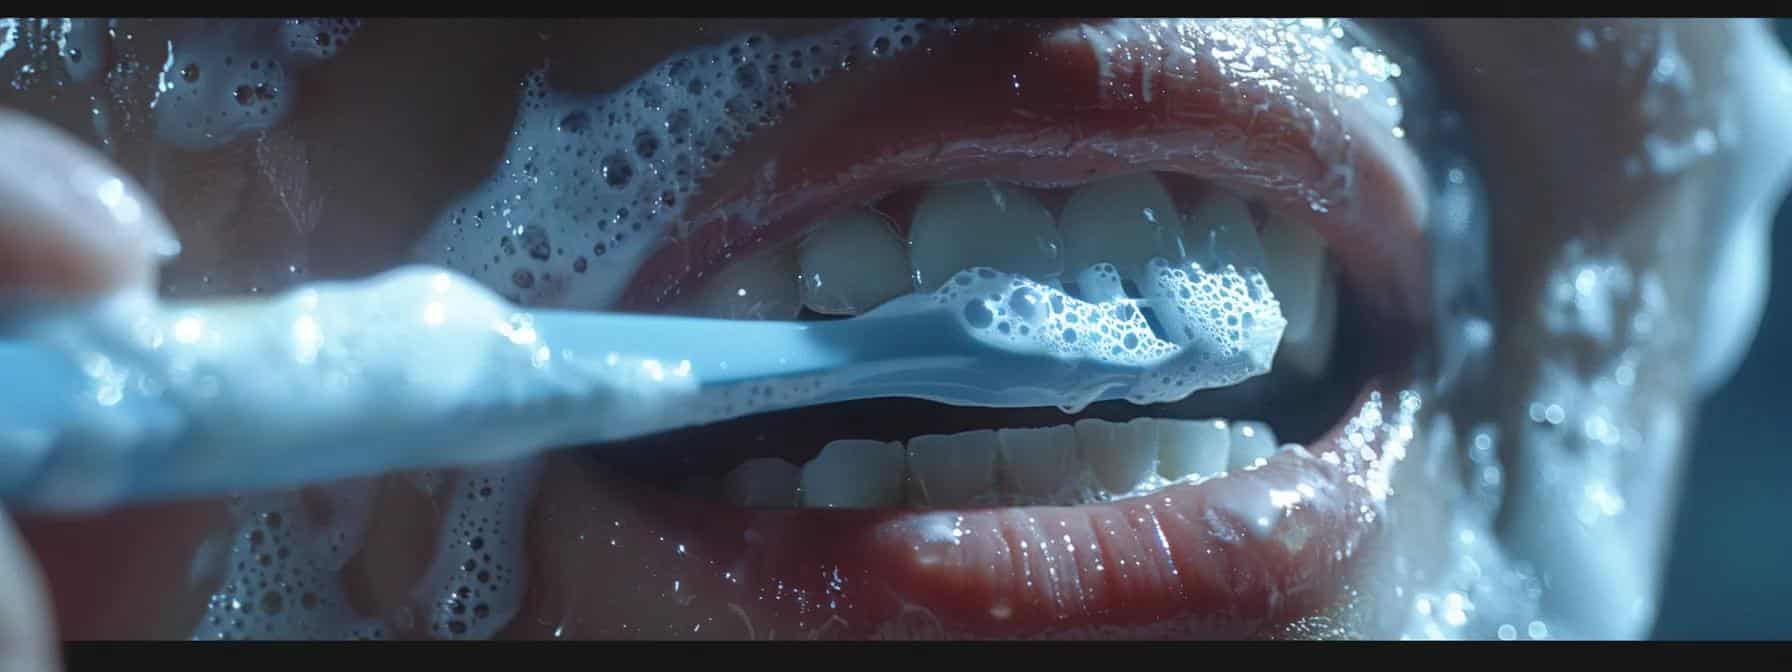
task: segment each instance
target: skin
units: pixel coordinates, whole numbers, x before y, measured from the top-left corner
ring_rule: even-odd
[[[1493,526],[1506,553],[1589,589],[1550,592],[1543,611],[1568,622],[1609,623],[1585,637],[1646,635],[1651,608],[1614,612],[1614,595],[1641,595],[1653,605],[1691,410],[1752,335],[1761,294],[1737,273],[1737,254],[1764,254],[1765,219],[1783,191],[1792,151],[1750,138],[1786,138],[1792,120],[1783,83],[1735,77],[1726,64],[1737,61],[1786,69],[1786,56],[1757,21],[1502,21],[1426,20],[1414,28],[1434,46],[1428,65],[1451,90],[1476,141],[1492,213],[1489,228],[1499,330],[1492,371],[1476,393],[1453,398],[1445,414],[1498,422],[1507,494]],[[78,96],[47,97],[43,88],[0,97],[0,145],[28,148],[0,162],[0,202],[25,204],[0,213],[0,290],[80,296],[146,289],[158,272],[169,294],[208,292],[201,276],[239,287],[256,284],[268,268],[302,263],[306,279],[369,273],[402,256],[440,206],[488,175],[514,110],[513,82],[544,57],[553,58],[555,85],[582,91],[609,90],[676,49],[749,30],[796,34],[824,26],[805,22],[604,20],[540,26],[524,22],[442,21],[419,28],[375,24],[356,37],[358,48],[309,72],[309,89],[280,131],[309,153],[308,192],[324,203],[309,227],[298,226],[277,191],[254,179],[266,165],[250,138],[198,153],[156,147],[144,137],[122,134],[110,160],[55,127],[85,129]],[[0,652],[26,669],[55,669],[54,639],[185,637],[217,578],[193,561],[196,549],[230,532],[221,502],[187,502],[76,517],[32,518],[0,529],[0,575],[11,598],[0,612]],[[505,635],[546,637],[558,613],[614,595],[603,608],[641,623],[674,622],[682,612],[656,593],[626,593],[587,576],[637,561],[557,546],[614,517],[580,512],[610,510],[558,456],[539,500],[546,503],[534,529],[552,594],[538,591]],[[1638,382],[1617,417],[1675,416],[1678,426],[1647,430],[1642,451],[1614,465],[1598,455],[1558,449],[1526,418],[1553,361],[1597,370],[1632,349]],[[1572,244],[1613,255],[1637,273],[1658,277],[1673,334],[1591,340],[1553,329],[1544,318],[1553,273],[1568,267]],[[382,484],[372,538],[393,540],[369,546],[344,569],[344,584],[364,613],[395,614],[426,563],[443,496],[420,492],[401,478]],[[153,211],[132,228],[101,228],[110,218],[35,195],[32,179],[117,169],[142,178]],[[1733,112],[1741,139],[1678,171],[1629,175],[1623,167],[1652,137],[1683,138]],[[1569,489],[1542,477],[1547,470],[1616,469],[1628,507],[1609,524],[1586,529],[1574,523]],[[1423,512],[1447,510],[1450,493],[1423,492],[1404,499],[1386,543],[1395,550],[1434,547],[1450,532],[1446,522]],[[1644,85],[1663,32],[1673,32],[1680,62],[1701,87],[1680,95]],[[1598,548],[1614,544],[1635,551],[1616,581]],[[124,572],[98,559],[116,547],[134,549]],[[183,253],[164,265],[161,230],[180,239]],[[1741,306],[1721,306],[1713,286],[1740,287]],[[1355,580],[1378,586],[1386,563],[1370,563]],[[431,44],[527,45],[508,49],[429,49]],[[1285,636],[1325,636],[1324,618]],[[703,632],[706,637],[746,637],[729,623]],[[430,94],[463,90],[455,105],[433,104]],[[1379,597],[1367,611],[1390,611],[1405,605]],[[1580,46],[1582,30],[1598,36],[1591,55]],[[384,72],[420,73],[395,84]],[[1414,555],[1441,568],[1451,558]]]

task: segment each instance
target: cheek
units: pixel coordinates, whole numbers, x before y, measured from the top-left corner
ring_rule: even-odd
[[[220,575],[205,560],[221,555],[231,528],[223,502],[197,502],[140,507],[93,518],[40,519],[20,521],[22,535],[36,555],[49,585],[59,636],[69,640],[185,639],[200,617]]]

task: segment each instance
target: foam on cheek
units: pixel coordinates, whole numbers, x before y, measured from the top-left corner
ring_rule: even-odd
[[[688,51],[667,60],[617,91],[595,96],[578,96],[549,89],[544,71],[533,72],[522,84],[522,104],[498,173],[482,187],[451,204],[416,247],[418,257],[473,277],[509,298],[523,304],[599,308],[613,304],[646,257],[669,237],[684,211],[684,203],[697,184],[752,134],[779,121],[791,106],[791,88],[911,47],[928,28],[926,22],[905,20],[863,21],[817,36],[781,41],[754,34]],[[752,220],[753,202],[734,214]]]
[[[417,250],[420,258],[457,269],[518,303],[603,307],[614,301],[647,253],[669,234],[696,182],[755,131],[776,122],[789,106],[789,87],[913,45],[921,29],[916,21],[871,21],[817,37],[783,43],[753,36],[695,50],[668,61],[618,92],[584,100],[549,90],[542,72],[532,74],[523,86],[521,111],[497,176],[444,212]],[[224,579],[194,637],[200,639],[240,638],[303,639],[383,638],[414,628],[436,638],[489,638],[516,614],[527,586],[522,545],[528,504],[541,465],[525,460],[453,472],[454,495],[433,559],[410,593],[410,622],[392,623],[351,609],[337,574],[363,542],[371,490],[340,485],[319,497],[334,513],[320,518],[293,493],[238,501],[239,525],[225,558]],[[153,104],[157,134],[166,142],[205,148],[276,124],[292,101],[291,66],[330,55],[353,25],[283,22],[273,29],[215,31],[170,45]]]
[[[189,37],[168,42],[150,105],[156,139],[189,149],[203,149],[218,146],[248,132],[261,131],[275,126],[293,108],[296,92],[293,71],[304,64],[332,56],[358,26],[359,21],[345,20],[292,19],[273,23],[213,23]]]
[[[373,493],[373,482],[359,481],[330,487],[323,499],[329,503],[327,516],[305,506],[299,494],[290,492],[232,501],[231,511],[239,522],[223,560],[224,575],[219,589],[210,597],[205,615],[192,634],[195,640],[258,639],[384,639],[390,634],[380,620],[356,614],[343,591],[337,574],[362,545]]]
[[[498,633],[522,607],[527,565],[522,548],[528,502],[542,469],[538,460],[526,460],[467,471],[444,517],[445,532],[438,541],[437,554],[413,594],[413,606],[426,616],[425,630],[433,637],[452,639],[487,639]]]

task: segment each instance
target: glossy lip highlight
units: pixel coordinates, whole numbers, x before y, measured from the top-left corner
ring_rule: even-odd
[[[552,470],[540,496],[531,540],[538,588],[507,634],[523,636],[627,637],[628,625],[606,622],[623,603],[671,604],[726,638],[783,633],[849,638],[936,636],[1013,637],[1107,635],[1239,638],[1255,636],[1339,605],[1359,554],[1381,532],[1391,466],[1402,459],[1419,401],[1399,377],[1370,383],[1341,423],[1303,451],[1283,451],[1263,466],[1126,500],[1080,506],[949,511],[744,511],[653,490],[587,469]],[[1292,86],[1296,72],[1277,73],[1266,58],[1217,56],[1211,41],[1234,24],[1136,21],[1051,28],[999,26],[982,40],[960,39],[901,57],[901,68],[871,68],[815,86],[878,90],[881,95],[819,95],[819,106],[797,92],[795,112],[742,147],[689,201],[690,234],[656,253],[633,281],[623,305],[649,309],[749,247],[792,238],[819,216],[917,183],[986,178],[1058,186],[1117,173],[1153,170],[1193,176],[1258,201],[1321,232],[1364,308],[1397,333],[1424,333],[1428,321],[1422,184],[1416,160],[1362,102],[1316,87]],[[656,581],[633,589],[596,582],[610,592],[587,595],[589,577],[626,574]],[[674,565],[642,559],[645,547],[676,547]]]

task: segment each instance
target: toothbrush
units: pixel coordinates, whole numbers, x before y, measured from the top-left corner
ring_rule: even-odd
[[[1259,273],[1226,267],[1215,271],[1154,260],[1132,299],[1111,265],[1098,265],[1078,276],[1077,294],[985,268],[962,271],[935,293],[906,295],[855,318],[820,322],[751,321],[519,308],[443,269],[408,268],[359,282],[321,283],[250,303],[165,305],[134,296],[80,310],[44,311],[0,325],[0,494],[10,506],[76,510],[130,502],[292,487],[331,479],[513,459],[558,447],[599,444],[779,409],[879,397],[912,397],[959,405],[1079,407],[1099,400],[1169,401],[1199,389],[1229,385],[1267,371],[1286,321]]]

